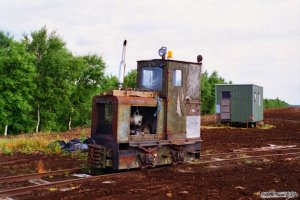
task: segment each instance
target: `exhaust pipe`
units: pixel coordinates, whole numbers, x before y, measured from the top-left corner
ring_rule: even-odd
[[[119,73],[118,82],[119,90],[122,89],[124,80],[125,69],[126,65],[125,61],[126,49],[127,40],[124,40],[122,53],[122,57],[119,68]]]

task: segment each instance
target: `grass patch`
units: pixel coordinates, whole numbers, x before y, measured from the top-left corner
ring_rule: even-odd
[[[258,129],[270,129],[277,128],[273,125],[269,124],[266,124],[258,126]]]
[[[23,135],[19,135],[5,138],[0,138],[0,154],[10,154],[19,153],[30,154],[37,153],[56,154],[60,154],[61,150],[60,146],[56,143],[51,143],[57,140],[62,140],[63,138],[58,135],[48,134],[34,134],[29,136],[24,134]]]
[[[254,161],[249,159],[243,159],[243,163],[247,164],[251,164],[255,162]]]
[[[77,151],[73,151],[75,152],[66,153],[68,154],[72,157],[70,158],[75,158],[82,162],[81,168],[82,170],[82,172],[87,173],[91,173],[89,164],[88,163],[88,154],[87,152]]]
[[[208,149],[204,151],[203,152],[200,156],[200,158],[203,153],[203,155],[210,154],[214,153],[214,151],[210,149]]]
[[[233,128],[226,124],[216,124],[218,125],[213,125],[201,126],[201,128],[208,129],[222,129]]]
[[[37,153],[54,154],[58,154],[62,153],[60,147],[58,143],[53,143],[54,141],[61,140],[68,141],[71,139],[76,137],[81,139],[83,141],[86,135],[87,135],[87,131],[84,129],[79,132],[71,133],[65,132],[67,133],[45,133],[39,132],[41,133],[23,134],[6,137],[0,137],[0,154],[10,154],[19,153],[32,154]]]

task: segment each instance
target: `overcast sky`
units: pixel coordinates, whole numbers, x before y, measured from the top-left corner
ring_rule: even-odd
[[[106,73],[117,75],[121,54],[123,40],[127,38],[128,42],[126,61],[127,71],[136,68],[136,60],[159,58],[157,52],[160,47],[164,46],[173,51],[175,60],[196,61],[196,56],[202,54],[204,58],[204,68],[210,72],[216,69],[221,76],[238,84],[253,83],[264,87],[264,98],[280,98],[291,104],[300,104],[300,0],[182,0],[97,0],[0,0],[0,30],[11,33],[18,40],[24,33],[29,33],[45,26],[50,30],[55,30],[67,44],[68,49],[78,55],[93,53],[101,54],[108,67]]]

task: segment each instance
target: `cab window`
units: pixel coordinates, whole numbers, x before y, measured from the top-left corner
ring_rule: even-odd
[[[173,70],[173,86],[182,86],[182,70]]]

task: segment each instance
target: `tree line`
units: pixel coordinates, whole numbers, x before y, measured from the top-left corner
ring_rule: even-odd
[[[288,103],[284,101],[277,98],[275,99],[264,99],[264,108],[281,108],[288,107],[289,105]]]
[[[117,86],[115,77],[107,77],[104,72],[106,66],[102,58],[94,54],[77,56],[67,49],[64,41],[54,32],[49,32],[45,26],[42,29],[23,36],[21,40],[17,41],[8,33],[0,32],[0,128],[1,132],[16,133],[37,131],[60,131],[69,129],[72,127],[88,125],[90,123],[91,101],[93,96],[103,91]]]
[[[90,124],[92,98],[96,95],[108,90],[118,88],[118,80],[116,76],[111,76],[105,75],[106,66],[102,57],[92,54],[77,56],[67,49],[66,44],[56,32],[49,32],[45,26],[41,29],[25,35],[18,41],[8,33],[0,32],[0,134],[12,134],[32,132],[64,131],[76,127],[89,126]],[[132,77],[136,77],[136,71],[125,76],[124,87],[132,87],[134,86]]]
[[[59,36],[56,32],[49,32],[45,26],[41,29],[25,35],[19,40],[15,40],[9,33],[0,32],[0,133],[10,134],[45,131],[64,131],[75,127],[90,126],[90,121],[92,97],[104,91],[118,88],[118,81],[116,76],[107,76],[105,73],[106,66],[102,58],[95,54],[82,55],[77,56],[67,49],[66,44]],[[201,77],[201,103],[202,114],[211,114],[215,112],[215,84],[228,83],[214,71],[210,74],[205,70]],[[132,70],[125,76],[124,83],[124,87],[135,88],[136,84],[137,70]],[[266,99],[264,103],[266,107],[282,105],[283,102],[279,100],[274,101]]]

